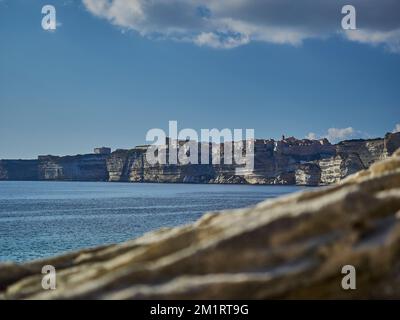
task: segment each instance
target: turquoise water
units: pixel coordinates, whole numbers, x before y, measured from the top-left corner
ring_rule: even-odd
[[[253,205],[265,199],[293,192],[302,188],[293,186],[208,185],[180,184],[156,184],[65,182],[0,182],[0,261],[27,261],[81,248],[124,241],[141,235],[146,232],[163,227],[182,225],[197,220],[204,212],[209,211],[243,207]]]

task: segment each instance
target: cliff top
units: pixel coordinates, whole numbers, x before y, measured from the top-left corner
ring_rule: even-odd
[[[356,139],[344,140],[335,144],[331,144],[328,139],[324,138],[315,140],[305,139],[298,139],[294,137],[289,137],[282,140],[266,139],[255,139],[255,144],[273,144],[278,143],[282,146],[290,147],[294,146],[299,147],[320,145],[321,146],[328,146],[343,145],[350,142],[376,141],[390,138],[394,136],[398,139],[400,138],[400,133],[387,133],[384,138],[362,139]],[[54,158],[54,159],[66,157],[81,157],[89,155],[95,155],[100,156],[112,154],[120,154],[124,152],[131,151],[145,151],[149,145],[139,145],[131,149],[116,149],[113,153],[108,153],[110,148],[100,148],[96,148],[98,151],[94,153],[73,155],[60,156],[48,155],[39,155],[37,160],[49,159]],[[8,162],[13,159],[7,159]],[[103,149],[104,152],[99,152]],[[186,142],[185,140],[180,142]]]

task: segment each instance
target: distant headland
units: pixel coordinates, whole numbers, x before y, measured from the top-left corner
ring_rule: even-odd
[[[150,165],[146,160],[146,151],[149,146],[140,146],[127,150],[120,149],[113,151],[108,147],[95,148],[93,152],[89,154],[59,157],[50,155],[40,156],[34,160],[0,160],[0,180],[21,181],[95,181],[128,182],[183,183],[249,184],[284,185],[302,185],[315,186],[332,184],[355,172],[368,168],[372,163],[389,157],[400,145],[400,133],[387,133],[384,138],[349,140],[343,141],[332,145],[327,139],[313,140],[290,137],[278,141],[271,139],[255,139],[254,144],[254,169],[244,175],[235,175],[236,164],[204,164]],[[221,160],[225,156],[221,147]],[[168,155],[168,144],[166,150]]]

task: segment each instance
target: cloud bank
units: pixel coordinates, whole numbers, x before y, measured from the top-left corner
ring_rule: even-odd
[[[352,127],[349,127],[345,128],[329,128],[328,131],[327,135],[324,137],[331,141],[335,141],[342,140],[350,138],[355,135],[355,131]]]
[[[168,39],[191,42],[201,46],[207,46],[217,48],[233,48],[254,41],[259,41],[280,44],[300,45],[305,39],[325,38],[339,34],[348,40],[375,45],[384,45],[389,51],[400,52],[400,0],[352,0],[351,4],[357,9],[357,30],[353,30],[344,32],[341,28],[342,13],[341,8],[350,2],[343,0],[328,1],[314,0],[164,0],[83,0],[83,3],[89,12],[96,16],[107,20],[120,28],[133,30],[146,37]]]
[[[344,140],[358,138],[369,138],[368,134],[361,131],[355,129],[351,127],[346,127],[348,128],[329,128],[325,134],[321,135],[317,135],[316,133],[310,132],[306,137],[306,139],[315,140],[323,138],[327,138],[330,142],[335,143]]]

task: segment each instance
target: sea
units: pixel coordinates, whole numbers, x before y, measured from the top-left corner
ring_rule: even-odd
[[[87,182],[24,182],[2,181],[0,185],[0,262],[12,261],[21,262],[37,259],[89,247],[122,242],[142,235],[147,232],[161,228],[182,225],[197,221],[205,212],[251,206],[267,199],[298,191],[304,188],[295,186],[218,185],[208,184],[167,184]]]

